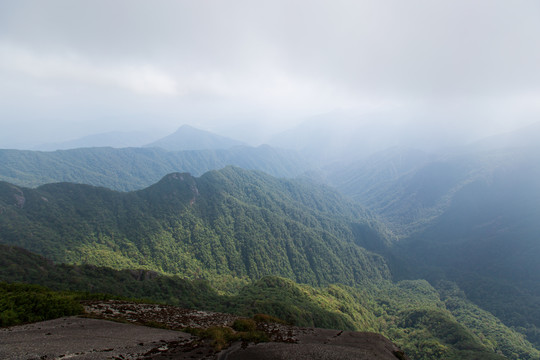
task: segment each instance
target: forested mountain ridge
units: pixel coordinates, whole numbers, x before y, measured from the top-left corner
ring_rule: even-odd
[[[142,189],[158,181],[169,172],[188,172],[197,177],[208,171],[222,168],[228,165],[234,165],[247,169],[260,170],[272,175],[282,177],[294,177],[309,169],[309,162],[293,151],[278,149],[267,146],[252,147],[238,146],[230,149],[214,150],[168,151],[157,148],[84,148],[49,152],[0,149],[0,180],[22,186],[33,187],[54,182],[74,182],[106,187],[114,190],[127,191]]]
[[[134,192],[123,193],[87,185],[60,183],[44,185],[36,189],[20,188],[8,183],[0,183],[0,234],[3,243],[17,245],[42,254],[56,261],[102,265],[117,268],[143,268],[190,277],[201,277],[231,276],[237,278],[259,278],[265,275],[280,275],[303,283],[320,284],[339,282],[349,284],[388,278],[390,273],[384,259],[360,246],[363,242],[372,243],[385,240],[384,227],[360,208],[347,201],[329,188],[297,181],[277,179],[263,173],[228,167],[222,170],[209,172],[199,178],[194,178],[188,174],[172,173],[148,188]]]

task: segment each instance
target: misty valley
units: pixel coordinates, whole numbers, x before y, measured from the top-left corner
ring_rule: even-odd
[[[440,1],[410,0],[268,1],[170,0],[1,0],[0,5],[0,360],[440,360],[540,360],[540,21],[540,1],[464,0]]]
[[[408,147],[392,147],[347,161],[317,157],[309,148],[287,150],[269,145],[254,147],[184,125],[174,134],[146,146],[126,148],[90,147],[51,151],[0,150],[0,326],[7,327],[75,315],[118,320],[191,333],[192,340],[154,348],[139,358],[230,358],[265,358],[279,352],[271,347],[293,344],[306,354],[309,348],[360,358],[357,347],[362,343],[377,344],[365,358],[412,359],[540,359],[540,333],[540,150],[530,133],[539,126],[501,135],[457,148],[432,153]],[[180,325],[171,320],[179,311],[207,312],[230,320],[219,325]],[[146,318],[145,304],[170,315]],[[337,343],[319,340],[330,333]],[[235,345],[244,342],[244,353]]]

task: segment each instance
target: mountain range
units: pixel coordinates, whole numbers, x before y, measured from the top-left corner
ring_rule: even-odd
[[[158,131],[133,131],[129,132],[121,131],[116,131],[104,133],[94,134],[71,140],[57,143],[45,143],[35,147],[34,150],[43,151],[68,150],[72,149],[98,147],[111,147],[115,148],[138,147],[157,147],[169,151],[202,150],[222,150],[229,149],[235,146],[245,146],[246,144],[242,142],[193,127],[186,124],[178,128],[174,133],[159,138]]]
[[[117,295],[141,297],[153,293],[154,300],[242,314],[268,313],[298,324],[381,332],[399,344],[413,358],[539,359],[540,355],[540,269],[539,265],[540,153],[535,142],[538,126],[481,141],[467,146],[432,152],[405,147],[390,148],[353,161],[342,158],[332,164],[318,156],[326,152],[311,152],[312,163],[296,152],[264,146],[256,148],[239,146],[223,149],[173,151],[157,148],[94,148],[49,152],[0,150],[0,241],[9,257],[0,257],[0,280],[39,283],[61,291],[91,289],[114,293],[118,283],[130,283]],[[19,248],[29,250],[56,262],[51,263]],[[141,292],[133,281],[148,281]],[[186,291],[183,296],[171,290],[176,286]],[[100,287],[100,277],[113,285]]]
[[[104,291],[125,296],[147,297],[180,305],[247,315],[266,313],[299,325],[380,332],[394,340],[414,358],[503,359],[497,353],[533,359],[540,354],[521,334],[503,325],[498,319],[471,303],[453,282],[439,282],[435,288],[424,280],[392,281],[403,260],[386,251],[392,244],[392,234],[369,212],[344,198],[334,190],[308,181],[277,179],[263,173],[228,167],[222,170],[209,172],[198,178],[179,173],[169,174],[156,184],[142,190],[125,193],[87,185],[61,183],[44,185],[35,189],[21,188],[5,182],[0,185],[0,237],[3,243],[0,259],[1,279],[37,283],[56,289]],[[22,247],[44,255],[58,263],[69,263],[74,265],[58,265],[17,247]],[[367,250],[364,246],[379,249],[379,253]]]

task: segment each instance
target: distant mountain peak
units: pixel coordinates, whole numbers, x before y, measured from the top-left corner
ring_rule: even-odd
[[[209,150],[228,149],[236,146],[245,145],[242,142],[207,131],[196,128],[190,125],[184,124],[178,128],[178,130],[172,134],[147,145],[145,147],[159,147],[171,151],[202,150]]]

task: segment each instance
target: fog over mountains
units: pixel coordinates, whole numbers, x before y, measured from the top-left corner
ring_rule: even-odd
[[[352,162],[336,161],[308,149],[286,150],[266,146],[256,147],[230,145],[228,149],[171,151],[155,147],[133,148],[86,148],[48,152],[0,150],[0,176],[7,181],[0,184],[0,231],[2,243],[20,246],[61,262],[90,264],[118,269],[142,268],[163,273],[210,280],[213,285],[238,289],[239,284],[252,283],[244,290],[253,296],[262,296],[267,286],[291,289],[290,282],[249,283],[267,275],[278,275],[313,287],[335,284],[383,287],[385,294],[363,296],[391,312],[400,307],[395,329],[377,328],[421,359],[427,358],[425,339],[432,339],[430,352],[443,345],[445,358],[490,357],[497,353],[534,359],[538,353],[540,314],[538,228],[540,193],[540,155],[536,143],[526,140],[535,138],[535,126],[461,147],[446,148],[434,153],[407,147],[393,147]],[[341,310],[330,318],[314,316],[313,323],[357,329],[358,310]],[[189,134],[192,142],[223,148],[224,138],[183,126],[169,140]],[[367,309],[360,312],[380,322],[381,310],[360,300],[346,300]],[[483,325],[500,321],[506,326],[491,333],[471,320],[485,310]],[[3,278],[58,285],[30,274],[8,273]],[[402,298],[405,287],[418,306],[404,309],[395,296]],[[113,189],[139,191],[119,192],[72,182],[104,186]],[[422,329],[422,337],[406,336],[413,329]],[[298,177],[295,181],[275,178],[259,170],[281,177]],[[273,310],[278,305],[268,305],[265,311],[286,316]],[[223,166],[232,163],[259,171]],[[297,319],[300,315],[291,309],[285,315]],[[445,334],[432,327],[444,323]],[[27,255],[11,253],[22,262]],[[219,308],[202,301],[200,307]],[[39,188],[34,189],[19,187],[26,184]],[[426,278],[430,284],[415,282]],[[432,309],[433,301],[443,301]],[[328,311],[324,306],[313,311]],[[187,169],[199,178],[183,172]],[[289,308],[288,302],[277,308]]]
[[[145,147],[157,147],[171,151],[194,150],[207,150],[228,149],[233,147],[244,145],[242,142],[214,134],[210,132],[200,130],[188,125],[183,125],[174,133],[158,140],[145,145]]]
[[[0,327],[82,312],[81,300],[98,297],[105,301],[119,296],[163,302],[191,308],[234,313],[250,326],[225,326],[212,334],[197,330],[201,340],[225,348],[238,339],[263,341],[254,316],[279,323],[380,333],[404,350],[394,355],[401,359],[540,359],[540,46],[540,9],[536,2],[492,0],[439,2],[386,0],[233,2],[207,1],[64,1],[0,1]]]
[[[111,147],[116,148],[139,147],[158,147],[163,149],[172,151],[193,150],[207,150],[226,149],[236,146],[244,145],[242,142],[201,130],[188,125],[182,125],[177,131],[164,137],[157,134],[157,132],[123,132],[117,131],[90,135],[60,143],[55,143],[43,144],[36,146],[33,150],[49,151],[96,147]]]
[[[416,282],[412,296],[420,298],[421,307],[398,314],[398,330],[379,329],[421,359],[427,358],[419,339],[402,335],[420,326],[434,344],[445,345],[447,358],[464,358],[464,351],[481,358],[497,353],[534,359],[538,352],[540,315],[538,225],[540,197],[540,151],[535,139],[540,138],[537,124],[515,131],[490,137],[461,146],[441,147],[435,151],[397,145],[380,151],[362,149],[361,142],[325,143],[323,137],[302,137],[293,131],[279,139],[284,149],[268,146],[250,147],[233,140],[187,126],[144,147],[115,148],[96,147],[51,151],[0,150],[0,227],[0,239],[3,244],[16,245],[61,262],[109,267],[117,270],[140,268],[188,278],[206,278],[215,286],[234,289],[266,276],[280,276],[301,284],[318,287],[336,283],[354,287],[360,284],[392,284],[380,301],[393,301],[394,286],[402,287],[409,281],[429,281],[429,291]],[[492,317],[483,322],[499,321],[515,330],[502,328],[488,336],[499,345],[475,337],[468,346],[455,339],[488,334],[487,330],[472,324],[472,312],[487,311]],[[316,318],[315,323],[358,329],[347,310],[329,319]],[[424,292],[434,291],[448,313],[442,315],[432,311]],[[430,327],[442,321],[459,324],[461,330],[445,325],[453,334],[445,335]],[[28,274],[22,280],[49,283]],[[4,275],[5,279],[22,278],[10,272]],[[278,315],[273,305],[264,310]],[[455,294],[463,297],[457,309]],[[262,295],[252,288],[245,288],[251,294]],[[328,138],[344,132],[328,132]],[[287,316],[298,317],[292,309]],[[361,301],[354,306],[369,306]],[[279,280],[279,286],[291,287]]]
[[[344,112],[350,114],[348,125],[377,118],[377,126],[410,139],[421,138],[435,144],[452,139],[485,136],[514,129],[538,121],[539,68],[537,40],[540,28],[536,1],[523,1],[511,5],[503,0],[470,2],[462,0],[445,3],[413,2],[407,5],[397,0],[358,2],[346,0],[336,2],[276,1],[264,5],[237,3],[228,6],[215,0],[207,4],[167,1],[155,6],[141,1],[109,4],[104,1],[67,5],[61,0],[46,5],[39,1],[18,2],[9,0],[0,4],[0,94],[0,148],[28,149],[47,142],[59,143],[97,133],[158,130],[161,135],[172,133],[184,123],[257,146],[273,135],[287,130],[321,114]],[[336,126],[335,119],[330,119],[329,126]],[[130,16],[118,18],[123,12]]]
[[[534,145],[537,138],[539,123],[533,122],[525,126],[515,128],[511,131],[494,132],[488,128],[476,131],[464,132],[460,129],[456,129],[450,124],[446,127],[433,127],[427,123],[411,123],[379,114],[369,114],[361,115],[339,111],[335,111],[309,118],[298,125],[293,125],[287,130],[273,134],[269,133],[262,137],[249,138],[245,141],[237,140],[243,136],[239,133],[224,136],[186,124],[169,134],[160,134],[156,131],[119,131],[89,135],[59,143],[40,143],[26,148],[30,150],[50,151],[92,147],[111,147],[115,148],[138,147],[157,147],[171,151],[196,150],[221,150],[243,145],[256,146],[267,144],[273,147],[298,151],[320,165],[338,161],[345,162],[353,162],[392,147],[408,147],[432,153],[449,151],[453,148],[462,148],[466,146],[480,150],[485,150],[515,146]]]

